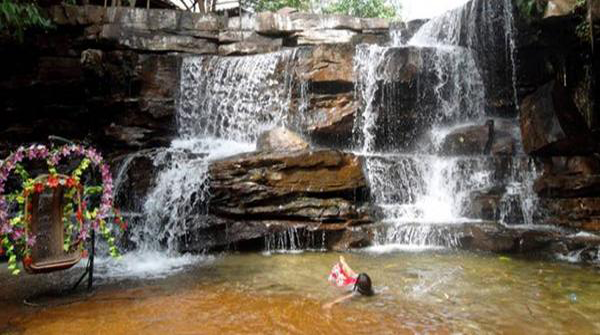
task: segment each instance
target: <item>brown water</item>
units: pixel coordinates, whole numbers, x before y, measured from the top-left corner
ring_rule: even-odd
[[[379,255],[362,252],[347,254],[345,259],[357,270],[369,273],[379,294],[370,298],[357,298],[328,310],[321,309],[323,304],[344,294],[327,284],[326,276],[340,254],[311,252],[267,256],[260,254],[229,254],[202,261],[183,271],[162,279],[103,279],[91,296],[79,293],[57,298],[47,297],[58,287],[65,288],[81,269],[52,275],[11,277],[3,266],[0,276],[0,333],[49,334],[249,334],[267,333],[286,334],[334,334],[463,333],[471,334],[492,333],[518,334],[555,333],[585,334],[600,333],[600,280],[596,269],[561,263],[522,260],[460,252],[431,251],[419,253],[398,253]],[[45,303],[46,307],[28,307],[21,303],[26,296],[32,302]]]

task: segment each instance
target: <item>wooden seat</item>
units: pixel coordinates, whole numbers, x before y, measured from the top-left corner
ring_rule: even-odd
[[[36,236],[36,242],[31,248],[31,264],[24,264],[24,268],[30,274],[45,273],[68,269],[78,263],[81,259],[81,251],[78,247],[75,251],[67,252],[64,251],[64,247],[65,233],[63,220],[64,198],[65,186],[59,185],[55,188],[46,188],[42,193],[34,193],[27,199],[26,204],[31,203],[31,218],[28,224],[28,228],[29,232]],[[48,175],[43,175],[36,178],[36,181],[46,183]]]

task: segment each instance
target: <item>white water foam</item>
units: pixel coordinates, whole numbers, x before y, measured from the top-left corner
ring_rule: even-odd
[[[159,251],[135,251],[124,254],[121,258],[117,259],[106,257],[95,258],[95,271],[94,275],[102,279],[155,279],[164,278],[175,273],[182,271],[191,266],[200,263],[210,264],[215,258],[211,256],[192,255],[188,254],[182,255],[172,255]]]
[[[419,252],[437,250],[443,250],[447,248],[441,246],[429,245],[411,244],[391,243],[387,243],[387,244],[371,246],[363,249],[365,252],[378,255],[385,254],[400,252]]]

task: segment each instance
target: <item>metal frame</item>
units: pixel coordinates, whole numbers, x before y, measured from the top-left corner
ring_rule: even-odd
[[[91,292],[93,285],[94,266],[95,250],[95,232],[93,229],[91,232],[89,251],[88,258],[88,262],[86,266],[86,270],[72,288],[71,290],[74,291],[81,283],[87,275],[87,290]]]

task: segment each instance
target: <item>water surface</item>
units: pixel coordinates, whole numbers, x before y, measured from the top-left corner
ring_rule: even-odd
[[[376,334],[421,333],[557,333],[588,334],[600,332],[600,286],[597,269],[562,263],[514,259],[500,256],[434,250],[423,252],[398,252],[383,254],[364,251],[346,254],[346,259],[356,270],[370,273],[378,294],[371,298],[358,298],[328,310],[321,309],[323,304],[343,294],[328,284],[326,278],[331,266],[340,255],[335,253],[306,252],[298,254],[233,254],[198,258],[197,262],[167,277],[146,279],[126,276],[119,270],[114,278],[105,268],[94,293],[88,296],[81,292],[59,298],[49,298],[57,289],[67,287],[81,269],[51,275],[11,277],[3,266],[0,276],[0,332],[32,334],[65,334],[92,333],[255,334],[259,333],[326,334],[370,333]],[[21,304],[24,297],[45,307],[31,307]]]

